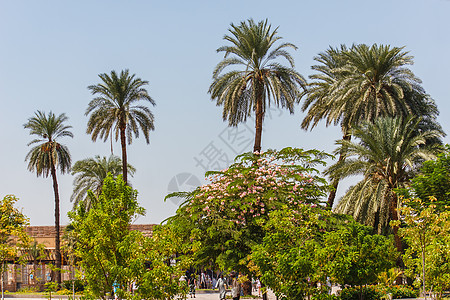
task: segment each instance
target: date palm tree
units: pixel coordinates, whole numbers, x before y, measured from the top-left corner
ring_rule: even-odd
[[[133,136],[138,137],[141,129],[148,145],[149,141],[149,132],[154,130],[154,118],[153,114],[147,106],[137,104],[138,101],[143,100],[147,101],[154,106],[155,102],[149,95],[144,86],[148,85],[148,81],[144,81],[139,78],[135,78],[135,74],[130,75],[128,70],[123,70],[119,75],[113,70],[110,75],[105,73],[98,75],[103,82],[96,85],[87,86],[92,94],[96,96],[89,104],[85,114],[90,115],[87,128],[87,133],[92,135],[92,140],[95,141],[99,137],[105,141],[114,134],[116,141],[120,138],[122,153],[122,160],[123,180],[127,183],[128,176],[126,143],[131,144]]]
[[[306,81],[299,73],[294,70],[294,61],[287,49],[298,49],[295,45],[288,43],[282,43],[276,46],[276,42],[282,39],[277,33],[278,27],[273,30],[267,20],[256,23],[251,19],[236,25],[232,24],[228,34],[223,37],[230,45],[218,48],[216,52],[224,52],[224,58],[215,68],[213,74],[213,81],[209,89],[212,98],[218,106],[223,106],[223,120],[228,120],[229,126],[236,126],[241,122],[245,122],[251,114],[255,112],[255,133],[254,152],[260,153],[261,149],[262,125],[266,109],[273,105],[287,109],[290,113],[294,113],[294,104],[300,100],[301,91],[306,85]],[[279,57],[287,60],[290,66],[284,66],[278,61]],[[236,67],[236,69],[225,72],[227,67]]]
[[[425,92],[421,85],[421,81],[405,66],[413,64],[413,58],[401,48],[375,44],[370,47],[364,44],[354,45],[349,49],[344,46],[335,49],[331,48],[314,59],[321,64],[311,67],[318,73],[311,76],[313,80],[307,93],[307,98],[302,107],[303,111],[309,110],[301,125],[303,129],[313,128],[320,120],[325,119],[327,126],[331,124],[342,126],[343,138],[350,141],[351,137],[349,133],[352,127],[366,121],[374,122],[377,118],[385,116],[408,116],[412,115],[422,117],[420,127],[442,131],[439,125],[435,120],[438,114],[437,108],[434,102]],[[336,189],[330,194],[327,205],[332,208],[338,181],[332,183]],[[344,160],[344,156],[340,154],[339,161]],[[435,139],[428,142],[436,142]]]
[[[97,198],[101,192],[103,186],[103,182],[109,172],[115,178],[122,173],[122,161],[119,157],[112,155],[109,158],[97,156],[93,158],[88,158],[75,162],[72,168],[72,175],[76,175],[73,183],[74,187],[73,193],[70,200],[74,202],[74,207],[83,202],[87,210],[90,208],[91,204],[88,196],[87,191],[91,190]],[[132,177],[135,172],[135,168],[128,163],[128,172]]]
[[[368,122],[353,127],[351,134],[359,139],[359,143],[346,140],[337,141],[338,147],[334,153],[344,153],[347,158],[329,167],[325,173],[333,179],[341,179],[355,175],[364,175],[363,179],[358,183],[350,188],[337,205],[335,212],[353,215],[356,220],[367,225],[372,226],[380,233],[387,233],[389,226],[389,221],[398,219],[397,207],[398,200],[394,190],[405,186],[423,161],[434,158],[440,148],[436,145],[426,145],[428,139],[441,138],[441,134],[438,130],[419,131],[420,118],[414,117],[400,118],[383,117],[378,119],[374,123]],[[393,228],[397,249],[401,251],[401,243],[397,232],[398,228]]]
[[[57,168],[63,174],[69,172],[71,167],[71,157],[67,146],[60,144],[58,140],[64,137],[73,137],[72,132],[68,130],[72,127],[64,124],[69,119],[64,113],[57,116],[50,111],[47,116],[43,111],[37,111],[33,117],[29,118],[27,123],[24,124],[24,128],[30,130],[30,134],[38,137],[31,141],[27,146],[35,145],[27,154],[25,160],[28,161],[28,170],[32,172],[36,172],[37,176],[41,176],[48,177],[50,173],[53,181],[53,186],[55,202],[55,246],[56,268],[57,268],[56,275],[57,282],[61,284],[61,275],[60,271],[61,265],[60,238],[60,202],[57,178]]]

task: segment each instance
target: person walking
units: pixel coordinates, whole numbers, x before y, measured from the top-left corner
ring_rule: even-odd
[[[226,286],[225,282],[223,278],[223,275],[220,275],[215,287],[218,288],[219,294],[219,300],[223,300],[226,299]]]
[[[233,300],[238,300],[240,299],[241,291],[241,285],[238,280],[236,275],[233,271],[230,276],[232,279],[231,295]]]
[[[191,275],[189,279],[189,293],[191,297],[192,298],[196,298],[195,293],[195,287],[196,283],[195,274],[191,274]]]

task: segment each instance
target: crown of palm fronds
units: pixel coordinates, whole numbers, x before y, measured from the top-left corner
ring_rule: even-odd
[[[302,107],[303,111],[309,110],[302,123],[302,128],[314,127],[321,119],[325,119],[327,126],[331,124],[340,124],[344,131],[364,121],[373,121],[379,117],[400,115],[405,116],[412,115],[423,117],[422,121],[435,129],[441,128],[435,121],[438,111],[434,102],[425,92],[421,86],[421,82],[407,66],[413,64],[413,59],[403,48],[375,44],[370,47],[364,44],[358,44],[348,49],[343,45],[338,49],[331,48],[314,59],[321,64],[312,67],[317,73],[309,77],[313,80],[308,90],[307,98]]]
[[[51,112],[47,115],[41,111],[37,111],[34,117],[29,118],[27,123],[24,124],[24,128],[29,129],[31,135],[35,135],[39,137],[31,141],[28,145],[38,144],[27,153],[25,160],[28,161],[28,170],[36,172],[38,176],[43,176],[48,177],[53,165],[63,173],[70,171],[71,163],[71,157],[67,147],[57,142],[58,139],[64,137],[73,137],[73,134],[68,130],[72,127],[63,123],[69,119],[64,113],[57,116]]]
[[[288,43],[283,43],[277,46],[274,44],[282,38],[277,35],[277,28],[273,30],[267,20],[256,23],[251,19],[238,25],[231,24],[228,35],[225,35],[224,40],[228,41],[231,45],[219,47],[216,52],[224,52],[224,58],[216,67],[213,72],[213,82],[209,89],[212,99],[216,100],[217,106],[223,106],[223,119],[228,121],[230,126],[237,126],[238,123],[246,121],[248,116],[256,109],[256,101],[262,97],[262,112],[264,113],[271,103],[286,109],[292,114],[294,110],[294,104],[300,100],[301,94],[300,88],[306,88],[306,81],[299,73],[294,70],[294,60],[287,50],[288,48],[297,49],[295,45]],[[288,61],[289,67],[283,66],[277,59],[282,58]],[[224,72],[224,70],[229,67],[235,67],[238,69]]]
[[[80,203],[83,202],[87,210],[89,210],[91,206],[91,200],[88,194],[89,190],[93,192],[95,196],[99,197],[103,186],[104,179],[110,174],[115,178],[122,173],[122,161],[119,157],[112,155],[109,158],[97,156],[93,158],[89,158],[75,162],[72,168],[72,175],[76,175],[73,183],[74,189],[70,200],[74,202],[74,208]],[[128,163],[128,172],[132,177],[135,172],[135,168]]]
[[[363,175],[363,180],[351,187],[342,198],[336,208],[336,212],[353,215],[359,221],[368,225],[378,226],[378,232],[385,232],[389,222],[389,199],[393,198],[394,189],[404,187],[409,181],[414,171],[419,167],[424,160],[433,159],[441,149],[435,145],[426,145],[427,140],[442,137],[438,130],[429,130],[425,131],[419,130],[420,118],[410,117],[405,119],[385,117],[377,119],[374,123],[366,122],[359,126],[355,126],[352,130],[352,135],[359,139],[359,143],[346,140],[342,140],[335,142],[338,146],[334,153],[343,153],[346,158],[329,167],[325,172],[333,179],[341,179],[355,175]]]
[[[156,105],[154,101],[143,86],[148,85],[148,81],[144,81],[139,78],[135,78],[135,74],[129,75],[129,70],[123,70],[119,75],[113,70],[110,75],[105,73],[98,75],[103,82],[96,85],[92,85],[88,87],[92,94],[97,96],[89,103],[85,114],[90,115],[87,128],[87,133],[92,135],[93,142],[99,137],[105,141],[113,132],[117,141],[120,134],[120,128],[125,129],[128,143],[132,143],[133,135],[139,138],[139,129],[143,133],[147,143],[149,143],[149,132],[154,130],[154,118],[153,114],[147,106],[141,105],[136,105],[136,102],[143,100],[149,101],[152,105]]]

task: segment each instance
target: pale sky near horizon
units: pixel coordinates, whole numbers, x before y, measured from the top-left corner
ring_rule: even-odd
[[[169,190],[190,188],[197,178],[202,181],[205,168],[221,168],[238,153],[251,151],[254,125],[250,122],[230,131],[222,120],[222,108],[211,101],[208,92],[214,67],[224,57],[214,50],[227,43],[222,39],[231,24],[251,18],[257,21],[267,18],[284,40],[298,46],[298,51],[291,51],[297,70],[306,77],[312,74],[313,57],[331,46],[358,43],[404,46],[414,58],[413,73],[422,79],[424,88],[436,102],[440,111],[439,121],[448,134],[450,127],[450,120],[447,116],[450,109],[447,72],[450,68],[450,0],[398,0],[362,1],[358,0],[290,1],[137,1],[44,1],[0,0],[0,99],[1,153],[0,198],[12,193],[20,199],[18,205],[30,219],[32,225],[54,225],[54,202],[51,178],[38,177],[28,171],[25,157],[30,148],[26,144],[33,139],[22,125],[38,110],[66,113],[75,138],[65,138],[59,141],[69,147],[73,162],[96,155],[110,156],[110,144],[99,140],[94,143],[86,132],[87,117],[83,114],[92,96],[86,86],[99,83],[98,74],[127,69],[149,83],[147,90],[157,104],[153,109],[156,131],[150,133],[150,144],[146,145],[144,137],[136,138],[128,148],[128,161],[138,170],[131,182],[139,194],[138,200],[148,213],[135,223],[158,223],[173,214],[177,207],[175,200],[163,201]],[[295,114],[291,115],[286,111],[274,110],[266,117],[263,136],[263,149],[291,146],[333,152],[335,140],[341,137],[339,128],[320,125],[311,131],[300,130],[300,123],[304,116],[298,106]],[[73,176],[58,174],[61,202],[61,224],[68,224]],[[114,153],[120,156],[120,143],[114,142]]]

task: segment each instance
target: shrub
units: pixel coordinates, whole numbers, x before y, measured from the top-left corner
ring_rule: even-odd
[[[319,293],[314,295],[310,298],[313,300],[338,300],[339,298],[339,296],[333,295],[326,293]]]
[[[67,290],[72,291],[72,286],[73,282],[75,283],[74,288],[76,293],[84,291],[85,285],[84,287],[84,283],[81,280],[77,279],[75,280],[67,280],[62,283],[62,287]]]
[[[38,287],[30,286],[23,286],[25,287],[21,287],[17,292],[18,293],[34,293],[39,291]]]
[[[418,291],[409,286],[403,285],[396,285],[388,287],[379,285],[377,286],[368,286],[362,288],[363,294],[362,299],[367,300],[378,300],[383,298],[386,299],[388,294],[391,294],[393,299],[416,298],[418,297],[419,293]],[[361,290],[356,287],[351,288],[345,288],[340,292],[340,296],[342,300],[360,300],[360,294]],[[326,298],[316,299],[319,300],[333,300]]]
[[[414,290],[412,287],[403,285],[397,285],[390,287],[387,291],[393,295],[391,296],[395,299],[410,298],[417,298],[419,294],[418,290]]]
[[[65,288],[63,288],[55,292],[56,295],[68,295],[72,294],[72,291]]]
[[[365,287],[360,287],[362,288],[356,287],[346,288],[340,291],[340,298],[343,300],[379,300],[383,296],[381,292],[376,290],[374,286],[367,286]],[[360,298],[361,293],[362,293],[362,297]]]

